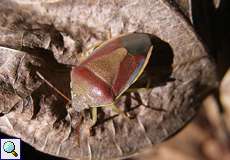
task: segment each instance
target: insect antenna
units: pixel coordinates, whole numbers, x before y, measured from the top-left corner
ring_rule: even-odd
[[[41,76],[43,75],[39,72],[37,70],[36,73],[39,77],[40,78],[48,85],[53,89],[61,96],[66,100],[69,102],[67,103],[71,103],[71,100],[66,96],[59,90],[55,87],[47,80],[43,77],[45,76]]]

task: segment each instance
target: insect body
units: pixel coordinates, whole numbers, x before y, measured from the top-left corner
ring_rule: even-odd
[[[96,122],[97,116],[96,107],[110,107],[117,112],[121,112],[115,105],[115,101],[137,80],[142,73],[146,66],[148,62],[152,52],[152,48],[151,35],[144,33],[130,33],[110,40],[104,43],[95,49],[87,59],[77,66],[73,67],[71,73],[72,105],[79,112],[85,109],[90,108],[92,109],[93,121],[94,125]]]

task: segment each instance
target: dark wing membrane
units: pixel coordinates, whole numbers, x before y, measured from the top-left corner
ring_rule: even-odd
[[[137,55],[130,55],[129,53],[121,63],[120,66],[119,71],[112,87],[114,93],[117,98],[131,86],[139,77],[142,73],[148,62],[152,51],[152,47],[150,47],[145,57],[143,54]]]

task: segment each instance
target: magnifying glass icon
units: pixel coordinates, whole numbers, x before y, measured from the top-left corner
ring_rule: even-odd
[[[9,141],[8,141],[4,143],[3,146],[3,150],[8,153],[10,153],[14,156],[17,157],[18,155],[15,150],[15,146],[13,142]]]

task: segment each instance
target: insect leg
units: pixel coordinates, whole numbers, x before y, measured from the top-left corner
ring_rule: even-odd
[[[97,107],[92,107],[91,110],[91,114],[93,123],[92,126],[94,126],[96,124],[97,120]]]
[[[150,89],[148,88],[130,88],[126,90],[125,93],[139,92],[145,91],[146,89]]]
[[[151,78],[148,78],[147,80],[146,89],[150,89],[152,81]]]
[[[115,112],[119,114],[121,114],[126,118],[129,120],[129,116],[123,111],[117,107],[113,102],[112,104],[111,104],[105,107],[109,107],[110,108]]]
[[[85,50],[87,51],[85,52],[90,51],[92,50],[92,51],[99,47],[99,46],[104,42],[101,41],[97,42]]]
[[[88,58],[86,57],[89,57],[93,51],[103,43],[104,42],[100,41],[94,44],[88,48],[86,48],[86,49],[81,55],[79,58],[79,62],[81,63],[82,62],[86,59]]]
[[[124,92],[127,93],[138,92],[142,92],[152,88],[151,86],[152,82],[152,80],[153,79],[149,78],[147,80],[146,86],[142,88],[129,88]]]
[[[107,40],[111,39],[112,37],[112,33],[111,28],[110,28],[106,35]]]

